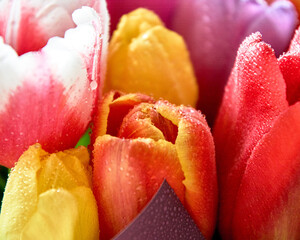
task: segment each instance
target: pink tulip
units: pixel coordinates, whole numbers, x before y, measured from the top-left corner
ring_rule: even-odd
[[[97,96],[99,95],[105,69],[105,61],[108,33],[108,17],[105,1],[4,1],[0,1],[0,30],[2,37],[0,43],[0,76],[1,80],[0,113],[0,142],[0,164],[8,167],[12,167],[24,150],[34,143],[39,142],[47,151],[52,152],[65,149],[74,146],[86,129],[90,121]],[[83,5],[88,5],[92,7],[84,7],[72,12]]]
[[[273,50],[269,45],[263,42],[260,34],[256,33],[247,38],[242,44],[239,49],[234,67],[227,85],[215,127],[214,132],[220,193],[220,204],[219,227],[222,239],[299,239],[300,213],[300,160],[300,84],[299,80],[300,56],[300,36],[299,31],[292,43],[289,51],[277,60]],[[291,90],[290,85],[296,88]]]

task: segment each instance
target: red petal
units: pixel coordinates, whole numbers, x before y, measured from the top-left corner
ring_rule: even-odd
[[[273,51],[270,46],[262,42],[260,34],[253,34],[244,41],[239,50],[235,65],[227,86],[226,85],[225,93],[214,130],[214,134],[216,146],[217,162],[221,198],[220,217],[220,229],[223,237],[231,238],[231,230],[233,208],[235,204],[235,200],[239,185],[244,172],[247,161],[253,149],[264,134],[269,131],[272,126],[274,121],[288,106],[286,99],[285,88],[285,84]]]
[[[265,135],[254,150],[247,164],[245,172],[238,191],[233,223],[234,239],[300,239],[299,222],[300,224],[300,164],[300,102],[292,106],[277,119],[269,133]]]
[[[285,80],[287,89],[287,99],[290,105],[294,104],[295,103],[300,100],[300,77],[299,79],[300,73],[300,30],[298,29],[291,43],[291,45],[289,51],[285,54],[279,58],[279,62],[281,71]]]

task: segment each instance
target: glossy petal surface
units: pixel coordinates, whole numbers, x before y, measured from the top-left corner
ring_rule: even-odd
[[[299,239],[299,233],[300,211],[299,203],[300,199],[300,134],[300,103],[297,103],[286,111],[277,119],[272,128],[261,140],[253,151],[248,161],[243,178],[240,185],[236,203],[233,223],[234,239]]]
[[[253,34],[244,41],[239,50],[234,68],[227,86],[225,90],[225,95],[219,113],[214,130],[214,135],[216,146],[217,162],[220,191],[220,229],[221,233],[226,240],[232,238],[232,221],[235,203],[241,180],[244,174],[247,162],[253,150],[262,136],[268,132],[272,127],[275,119],[284,111],[288,108],[288,104],[286,100],[285,83],[281,73],[274,53],[270,46],[262,42],[260,34]]]
[[[102,60],[102,51],[106,51],[99,34],[108,35],[103,31],[99,16],[93,9],[85,7],[73,13],[73,18],[78,27],[67,31],[64,38],[51,38],[47,45],[37,52],[29,52],[18,57],[15,51],[9,46],[0,41],[1,56],[0,65],[1,86],[0,125],[0,134],[5,137],[0,139],[0,163],[8,167],[12,167],[22,153],[27,147],[36,142],[41,143],[46,150],[52,152],[74,146],[86,129],[90,121],[96,98],[99,94],[100,76],[105,69],[100,69],[99,65]]]

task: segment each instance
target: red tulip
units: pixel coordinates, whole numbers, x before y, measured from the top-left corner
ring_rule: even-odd
[[[221,235],[224,239],[300,239],[299,229],[300,223],[300,151],[300,102],[295,101],[299,95],[299,82],[291,80],[299,75],[299,46],[297,42],[299,38],[294,39],[290,51],[278,60],[270,46],[261,40],[261,35],[257,33],[247,38],[240,47],[232,73],[226,88],[224,97],[214,129],[220,197],[220,204],[219,227]],[[298,92],[289,90],[291,83],[298,87]],[[287,99],[295,99],[289,105]],[[286,94],[286,81],[289,89]]]
[[[213,140],[210,131],[204,118],[199,111],[183,106],[177,107],[165,101],[155,101],[145,95],[137,94],[123,95],[117,92],[110,92],[100,103],[94,131],[95,135],[93,139],[97,138],[94,144],[94,157],[93,161],[94,167],[93,176],[94,192],[98,205],[101,239],[111,238],[131,222],[136,215],[143,209],[158,189],[163,180],[166,179],[188,211],[203,234],[209,239],[213,235],[216,216],[217,190]]]
[[[26,1],[8,1],[2,0],[0,4],[0,31],[4,39],[0,41],[0,75],[1,79],[0,112],[0,164],[8,167],[12,167],[24,150],[34,143],[39,142],[45,150],[52,152],[69,148],[74,146],[86,129],[91,119],[96,99],[99,93],[99,89],[102,84],[100,80],[105,71],[105,60],[108,31],[107,13],[105,1],[86,1],[68,2]],[[71,14],[74,9],[81,7],[81,4],[87,4],[95,8],[84,7]],[[63,35],[65,30],[65,38],[55,37]],[[66,31],[76,25],[77,27]]]

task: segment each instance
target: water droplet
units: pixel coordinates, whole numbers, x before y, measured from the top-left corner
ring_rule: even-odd
[[[98,85],[96,81],[92,81],[90,84],[91,91],[92,90],[96,90]]]

